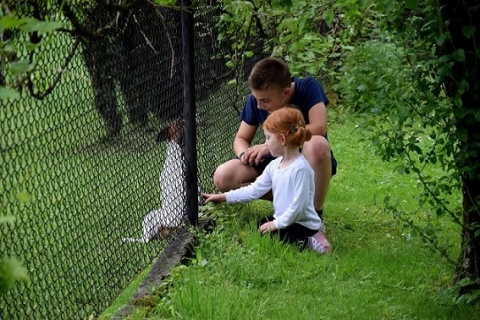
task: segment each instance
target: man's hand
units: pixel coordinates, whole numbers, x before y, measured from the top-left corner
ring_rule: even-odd
[[[240,161],[244,164],[255,165],[253,164],[257,165],[262,161],[263,161],[264,156],[268,155],[269,151],[268,147],[264,144],[259,144],[261,145],[255,145],[247,149],[244,153],[240,159]]]
[[[271,222],[264,223],[264,224],[260,226],[259,231],[260,231],[262,235],[268,232],[276,231],[277,229],[273,221],[269,221]]]

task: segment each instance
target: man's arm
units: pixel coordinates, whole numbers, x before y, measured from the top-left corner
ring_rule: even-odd
[[[310,109],[308,114],[310,123],[306,126],[312,133],[314,135],[319,135],[326,136],[327,130],[327,112],[325,104],[323,102],[319,102]]]
[[[269,154],[269,148],[264,144],[262,144],[251,146],[251,143],[254,137],[258,127],[256,126],[252,126],[243,121],[242,121],[235,137],[233,146],[235,153],[240,159],[242,163],[251,165],[260,163],[265,155]]]
[[[241,153],[246,151],[249,148],[254,137],[257,129],[257,126],[252,126],[243,121],[242,121],[240,125],[236,135],[234,139],[233,145],[234,151],[237,156],[240,156]]]

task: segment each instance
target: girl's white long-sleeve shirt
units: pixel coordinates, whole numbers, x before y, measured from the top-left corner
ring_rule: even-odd
[[[250,185],[234,190],[225,193],[226,203],[235,203],[246,202],[258,199],[272,189],[273,195],[273,200],[275,224],[277,229],[282,229],[295,223],[300,224],[312,230],[318,230],[322,222],[315,210],[313,205],[314,185],[314,173],[310,165],[302,154],[292,163],[284,168],[278,168],[281,162],[283,157],[279,157],[269,163],[261,175]]]

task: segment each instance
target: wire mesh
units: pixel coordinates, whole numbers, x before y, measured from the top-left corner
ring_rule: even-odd
[[[178,10],[157,7],[145,0],[127,8],[120,8],[107,1],[92,2],[92,6],[64,4],[63,11],[34,1],[13,8],[18,15],[33,16],[41,20],[62,20],[67,27],[50,35],[33,55],[37,66],[22,91],[21,99],[0,106],[0,193],[2,200],[1,215],[16,216],[15,224],[0,224],[0,257],[16,256],[28,270],[30,281],[19,283],[0,300],[0,319],[70,319],[83,318],[101,313],[124,288],[160,254],[180,226],[185,225],[185,169],[183,143],[188,138],[183,135],[183,63],[180,15]],[[214,191],[212,177],[216,167],[233,156],[232,141],[239,123],[239,113],[248,90],[243,73],[232,85],[228,82],[236,77],[226,66],[225,56],[231,45],[219,40],[216,27],[221,11],[214,1],[210,1],[198,6],[195,11],[195,88],[197,111],[198,184],[206,192]],[[30,195],[30,203],[19,202],[16,196],[20,191]],[[243,69],[247,74],[255,61],[254,57]]]

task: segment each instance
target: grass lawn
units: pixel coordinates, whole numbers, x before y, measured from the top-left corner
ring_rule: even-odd
[[[195,257],[188,266],[178,266],[160,288],[146,300],[139,301],[136,311],[130,315],[130,319],[161,318],[190,319],[469,319],[480,311],[478,307],[458,304],[450,293],[454,271],[454,266],[382,209],[384,198],[388,195],[397,202],[400,209],[413,213],[412,219],[424,224],[429,223],[442,230],[438,243],[449,248],[448,254],[454,259],[458,256],[460,237],[458,228],[446,218],[439,220],[432,218],[427,209],[419,207],[416,197],[420,191],[414,176],[396,174],[395,164],[382,162],[368,142],[361,141],[362,133],[356,126],[356,117],[346,117],[330,112],[330,140],[339,163],[339,171],[332,181],[325,212],[327,235],[334,247],[333,253],[327,256],[319,256],[310,251],[299,252],[296,248],[280,244],[276,239],[260,236],[255,227],[257,219],[272,212],[271,203],[264,201],[256,201],[246,205],[225,205],[209,206],[205,209],[217,217],[217,226],[213,232],[198,234],[199,241]],[[106,313],[102,318],[110,317]]]

